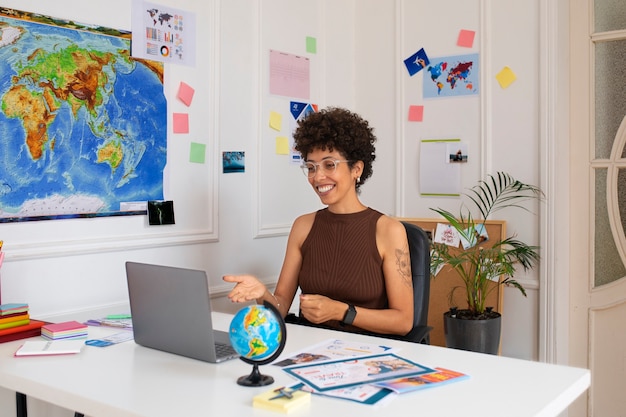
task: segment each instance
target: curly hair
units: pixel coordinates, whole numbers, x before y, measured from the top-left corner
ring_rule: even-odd
[[[342,154],[349,163],[350,168],[358,161],[362,161],[364,165],[360,180],[356,185],[357,190],[372,174],[373,170],[372,165],[375,158],[375,143],[377,139],[367,121],[357,114],[345,109],[336,107],[330,107],[315,113],[311,113],[298,122],[298,126],[293,135],[296,149],[302,156],[306,160],[308,154],[316,149],[332,151],[336,150]]]

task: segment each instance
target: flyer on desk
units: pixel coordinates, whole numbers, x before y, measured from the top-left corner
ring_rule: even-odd
[[[329,339],[318,344],[306,348],[300,351],[288,355],[283,359],[274,363],[275,366],[284,367],[309,363],[343,359],[347,357],[366,356],[385,353],[391,353],[395,350],[388,346],[337,339]]]
[[[349,387],[361,384],[369,384],[374,382],[396,378],[409,375],[414,376],[435,371],[434,370],[393,354],[381,354],[368,356],[348,358],[334,361],[296,366],[284,368],[284,371],[318,391],[324,391]]]

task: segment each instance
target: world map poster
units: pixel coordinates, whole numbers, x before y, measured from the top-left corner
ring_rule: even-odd
[[[167,161],[167,108],[163,88],[163,63],[131,58],[131,33],[88,25],[0,7],[0,222],[141,214],[146,214],[145,201],[163,199],[163,171]]]
[[[468,54],[462,55],[434,58],[430,58],[430,61],[424,72],[424,83],[423,94],[424,98],[429,98],[452,97],[474,95],[479,94],[479,54]]]

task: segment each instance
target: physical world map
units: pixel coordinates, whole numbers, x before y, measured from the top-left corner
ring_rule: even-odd
[[[100,216],[138,213],[122,210],[134,202],[163,199],[163,170],[166,164],[167,124],[166,101],[163,91],[163,64],[151,61],[132,59],[130,55],[130,33],[85,25],[0,7],[0,222],[87,216]]]

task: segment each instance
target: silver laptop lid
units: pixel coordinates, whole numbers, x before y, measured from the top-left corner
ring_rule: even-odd
[[[209,362],[218,362],[238,356],[232,351],[221,356],[216,353],[216,337],[222,343],[229,344],[228,333],[222,332],[217,336],[212,327],[211,309],[208,278],[205,271],[131,262],[126,262],[126,271],[135,342],[143,346]]]

